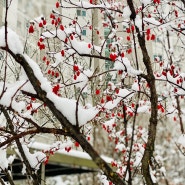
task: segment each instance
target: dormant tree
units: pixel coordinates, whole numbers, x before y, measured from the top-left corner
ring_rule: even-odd
[[[15,151],[24,164],[23,170],[34,185],[40,184],[40,178],[37,172],[41,163],[48,164],[50,155],[54,155],[59,149],[69,152],[73,149],[81,149],[88,153],[100,170],[101,176],[100,181],[104,184],[114,184],[118,185],[127,184],[164,184],[177,183],[178,176],[174,173],[173,162],[177,162],[183,158],[185,144],[183,120],[184,120],[184,110],[183,106],[185,91],[183,67],[184,53],[184,1],[176,1],[148,0],[136,1],[130,0],[122,2],[110,1],[72,1],[65,0],[57,2],[48,19],[42,16],[34,19],[30,22],[28,31],[29,37],[24,47],[20,42],[17,35],[8,28],[7,16],[11,1],[6,3],[5,26],[0,29],[0,47],[4,52],[4,57],[1,61],[1,80],[0,84],[1,136],[0,151],[1,155],[0,164],[1,172],[6,175],[10,184],[14,184],[9,167],[13,160],[13,156],[7,157],[6,153],[9,147]],[[51,139],[50,141],[51,146],[42,151],[30,153],[29,148],[34,141],[40,141],[39,134],[48,134]],[[35,55],[28,56],[23,48],[30,49],[29,40],[36,37],[35,47],[40,56],[39,60]],[[76,10],[87,13],[91,17],[82,20],[74,13],[74,17],[68,16],[67,12],[76,12]],[[101,151],[113,159],[110,165],[100,157]],[[82,33],[84,29],[89,34],[87,39]],[[99,16],[99,20],[93,19],[95,11]],[[183,170],[179,168],[178,174],[182,174]],[[1,184],[6,184],[2,178],[0,178]]]

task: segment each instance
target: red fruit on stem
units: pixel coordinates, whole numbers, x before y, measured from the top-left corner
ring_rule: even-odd
[[[75,146],[78,147],[80,146],[78,142],[75,142]]]
[[[74,75],[74,80],[78,79],[77,78],[77,75]]]
[[[116,94],[120,93],[119,92],[119,89],[117,87],[115,90]]]
[[[46,23],[46,20],[43,20],[43,25],[46,25],[47,21]]]
[[[64,27],[61,23],[60,28],[63,32],[64,31]]]
[[[155,40],[155,38],[156,38],[154,34],[151,35],[151,40]]]
[[[47,73],[50,74],[51,74],[51,70],[49,69]]]
[[[64,56],[65,55],[65,51],[63,50],[61,50],[61,55]]]
[[[80,68],[76,65],[74,65],[73,68],[74,71],[78,71],[79,69]]]
[[[89,42],[88,47],[89,48],[91,48],[91,44]]]
[[[124,56],[124,52],[122,52],[121,55],[122,59]]]
[[[44,56],[42,60],[45,61],[46,61],[46,56]]]
[[[127,28],[126,31],[128,33],[132,32],[131,31],[130,28]]]
[[[56,8],[59,8],[60,5],[59,2],[56,2]]]
[[[147,29],[146,32],[147,35],[151,34],[150,33],[150,29]]]
[[[101,101],[102,104],[106,101],[102,98]]]
[[[99,95],[100,94],[100,90],[98,89],[97,88],[95,93],[97,94],[95,95]]]
[[[127,40],[130,41],[130,36],[127,36]]]
[[[78,77],[80,75],[80,71],[78,70],[76,74]]]
[[[34,28],[33,25],[30,25],[29,30],[28,29],[29,33],[33,33],[34,32]]]
[[[110,59],[113,61],[115,61],[117,57],[117,54],[113,53],[115,54],[111,53],[110,55]]]
[[[73,35],[71,35],[70,38],[72,41],[74,39]]]
[[[53,19],[52,18],[51,24],[54,25],[55,24],[55,20]]]
[[[43,27],[43,23],[41,21],[39,24],[39,27]]]
[[[43,42],[44,39],[42,37],[38,40],[41,42]]]
[[[59,73],[57,71],[55,74],[56,78],[59,77]]]

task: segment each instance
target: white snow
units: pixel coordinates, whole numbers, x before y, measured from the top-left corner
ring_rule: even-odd
[[[138,28],[140,32],[141,34],[142,32],[142,20],[140,16],[138,15],[136,15],[135,22],[135,24]]]
[[[126,57],[122,58],[120,57],[119,56],[115,62],[114,67],[113,69],[126,71],[129,75],[134,76],[141,74],[142,72],[133,68],[131,65],[130,60]]]
[[[177,143],[183,146],[184,148],[185,146],[185,135],[183,133],[178,139]]]
[[[151,0],[142,0],[141,2],[145,5],[143,6],[148,6],[146,5],[151,4]]]
[[[71,143],[69,142],[65,143],[59,143],[61,144],[60,149],[56,151],[56,153],[63,154],[71,156],[85,159],[89,159],[90,161],[91,157],[86,152],[74,150],[75,149],[71,149],[70,152],[68,152],[64,150],[65,146],[71,146]],[[58,146],[58,142],[57,141],[56,145],[49,145],[44,143],[38,142],[33,142],[31,146],[32,149],[40,150],[44,150],[44,151],[51,148],[55,146],[57,147]],[[107,163],[111,163],[111,162],[113,159],[104,155],[101,155],[101,156]]]
[[[27,145],[22,145],[24,152],[30,164],[33,169],[38,170],[40,166],[41,163],[46,159],[46,155],[42,152],[38,151],[37,152],[35,151],[34,153],[30,153],[29,148],[28,149]]]
[[[81,126],[85,124],[89,121],[93,119],[99,111],[99,110],[94,107],[87,109],[85,109],[79,105],[78,106],[75,100],[65,98],[61,98],[54,94],[55,93],[49,92],[47,94],[47,98],[48,98],[53,102],[56,107],[71,123],[71,124],[76,125],[76,118],[78,121],[79,126]],[[78,112],[77,116],[78,114],[78,120],[76,117],[76,112],[77,110]],[[78,110],[77,109],[77,107],[78,107]]]
[[[130,19],[131,11],[129,7],[130,6],[125,6],[127,7],[124,7],[123,11],[123,15],[122,15],[124,19],[128,19],[129,20]]]
[[[15,32],[8,28],[7,29],[7,41],[9,49],[15,54],[22,54],[23,52],[23,47],[21,42],[19,38]],[[5,26],[1,27],[0,32],[0,47],[4,47],[6,46],[5,35],[5,27],[3,27]]]
[[[6,149],[4,149],[0,148],[0,171],[3,170],[7,169],[8,168],[8,164],[7,153]]]

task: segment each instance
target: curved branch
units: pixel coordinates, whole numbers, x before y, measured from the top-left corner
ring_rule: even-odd
[[[94,149],[91,144],[87,141],[85,137],[76,127],[72,125],[66,117],[56,108],[54,104],[51,100],[47,98],[47,93],[43,90],[42,89],[40,85],[40,82],[36,77],[33,70],[30,66],[28,62],[23,55],[19,54],[14,54],[10,49],[4,48],[10,53],[17,63],[19,63],[24,69],[32,85],[37,93],[38,97],[45,103],[46,103],[48,107],[56,118],[57,118],[63,127],[67,132],[71,133],[71,137],[78,142],[81,146],[91,157],[96,164],[114,184],[125,185],[125,182],[121,179],[117,173],[113,171],[113,170],[100,156]]]

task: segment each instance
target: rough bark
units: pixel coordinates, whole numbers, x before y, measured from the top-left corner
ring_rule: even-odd
[[[151,159],[153,155],[155,142],[157,125],[157,117],[158,113],[157,108],[158,98],[156,90],[155,78],[153,74],[153,71],[150,58],[148,52],[146,48],[145,37],[144,32],[141,36],[140,31],[136,26],[136,29],[138,37],[139,46],[140,46],[143,57],[143,62],[145,66],[147,71],[146,80],[148,83],[150,87],[150,93],[151,111],[151,115],[149,120],[148,135],[148,140],[146,144],[146,148],[142,159],[142,172],[145,179],[147,185],[153,185],[156,183],[153,183],[150,173],[150,165]],[[132,0],[127,0],[127,2],[129,6],[132,13],[130,18],[134,21],[135,21],[136,14],[133,2]]]

